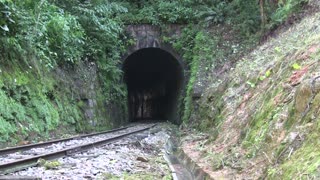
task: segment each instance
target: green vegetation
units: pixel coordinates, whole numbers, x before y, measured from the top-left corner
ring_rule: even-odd
[[[98,68],[102,91],[96,93],[104,98],[99,99],[98,106],[102,108],[104,102],[121,101],[125,105],[125,87],[119,83],[121,76],[121,72],[118,66],[121,54],[126,47],[120,37],[122,33],[122,22],[114,16],[120,13],[125,13],[127,9],[115,3],[110,4],[105,1],[97,1],[89,3],[82,3],[78,1],[61,1],[39,0],[33,1],[29,0],[16,2],[9,0],[0,0],[0,7],[0,45],[0,97],[0,142],[9,141],[13,143],[23,140],[31,133],[39,137],[47,137],[60,126],[71,126],[68,131],[82,131],[88,129],[89,125],[83,118],[83,101],[79,100],[79,93],[69,77],[64,77],[59,71],[63,70],[67,73],[82,70],[76,73],[82,76],[82,81],[89,81],[90,77],[86,70],[79,68],[85,63],[95,62]],[[106,128],[98,127],[95,128],[102,129],[108,128],[109,122],[93,122],[97,125],[104,125]],[[29,140],[34,140],[32,134]]]
[[[48,160],[42,159],[40,158],[37,163],[39,165],[45,167],[46,170],[51,169],[57,169],[60,165],[61,167],[61,162],[60,162],[56,160],[50,161],[46,161]]]
[[[190,74],[190,78],[187,87],[186,92],[186,96],[184,100],[183,118],[182,116],[183,122],[187,122],[192,112],[193,107],[192,106],[192,101],[193,89],[197,76],[199,66],[201,62],[206,63],[206,65],[210,66],[209,62],[213,59],[214,54],[212,53],[210,48],[218,44],[217,42],[210,38],[208,34],[202,31],[198,32],[190,27],[189,28],[185,28],[181,36],[173,42],[173,47],[183,54],[183,58],[188,62],[191,70]]]
[[[167,41],[180,53],[188,64],[190,69],[190,77],[182,104],[183,121],[187,123],[193,110],[192,96],[194,87],[199,75],[199,70],[204,68],[207,74],[213,68],[218,66],[227,61],[227,57],[235,57],[239,51],[257,40],[255,35],[283,22],[305,2],[304,0],[293,1],[265,2],[259,4],[255,1],[244,2],[237,0],[230,1],[222,0],[211,1],[207,0],[154,1],[140,0],[131,1],[125,0],[100,0],[88,1],[72,0],[68,1],[58,0],[26,0],[22,1],[0,0],[0,130],[0,142],[9,141],[13,134],[17,135],[13,141],[18,141],[31,132],[38,134],[47,135],[53,130],[60,126],[74,125],[78,131],[86,130],[88,124],[83,118],[84,103],[80,97],[80,92],[75,91],[76,86],[62,77],[56,78],[61,70],[67,73],[76,71],[82,80],[89,81],[89,74],[80,68],[84,63],[97,65],[99,89],[96,96],[99,97],[98,106],[102,108],[106,104],[116,104],[125,111],[126,101],[126,89],[121,82],[122,73],[119,67],[121,56],[129,45],[134,43],[124,32],[125,24],[140,24],[145,23],[162,26],[169,24],[183,24],[185,27],[180,37],[168,37]],[[228,25],[232,33],[241,32],[236,42],[228,42],[224,40],[222,34],[210,30]],[[110,122],[97,122],[97,129],[104,125],[109,126]],[[242,47],[235,44],[243,42]],[[265,77],[269,77],[270,73],[266,72]],[[208,121],[207,124],[215,124]],[[235,48],[230,48],[233,44]]]
[[[0,93],[0,127],[1,131],[0,142],[11,140],[13,142],[23,140],[31,132],[33,132],[40,136],[45,137],[49,136],[49,132],[56,130],[57,127],[61,125],[75,125],[75,127],[70,129],[71,132],[74,131],[77,125],[81,120],[81,113],[77,106],[73,105],[73,100],[67,98],[68,90],[63,88],[59,89],[53,77],[47,76],[45,80],[38,80],[33,76],[34,74],[24,72],[17,67],[15,67],[15,71],[3,72],[1,80],[4,82],[1,86]],[[32,141],[34,137],[30,136],[27,140]],[[63,93],[59,91],[67,91]],[[13,137],[12,134],[16,134]]]
[[[313,30],[319,22],[320,13],[316,14],[306,18],[286,32],[264,44],[256,49],[242,60],[238,62],[234,70],[230,72],[229,76],[233,77],[226,90],[223,95],[225,99],[232,97],[233,99],[225,100],[225,105],[222,114],[228,117],[222,124],[223,128],[220,131],[220,135],[214,143],[207,146],[209,148],[213,146],[222,146],[231,139],[225,137],[235,131],[238,131],[231,135],[237,137],[237,141],[228,146],[221,154],[224,156],[230,155],[230,148],[237,147],[243,151],[243,156],[239,161],[245,164],[263,164],[252,171],[256,172],[262,167],[268,167],[258,176],[269,179],[319,179],[319,174],[320,156],[317,150],[319,147],[319,106],[320,98],[318,80],[315,79],[319,76],[318,70],[319,66],[318,59],[314,59],[319,55],[318,45],[319,39],[319,29]],[[209,107],[216,107],[208,95],[204,98],[209,105],[203,107],[212,111]],[[243,169],[253,168],[249,165]],[[248,83],[244,86],[245,82],[251,82],[252,86]],[[303,39],[296,41],[300,37],[304,37]],[[216,125],[211,127],[216,129]]]
[[[181,24],[194,24],[203,23],[208,25],[215,24],[224,24],[222,23],[230,24],[244,35],[251,35],[261,30],[273,28],[287,20],[291,14],[300,10],[300,8],[307,0],[272,1],[259,0],[259,2],[251,0],[250,1],[232,0],[231,1],[225,0],[186,0],[172,1],[138,0],[133,1],[123,0],[112,0],[111,2],[119,4],[128,9],[128,13],[121,14],[120,17],[126,24],[145,24],[143,23],[159,25],[174,23]]]
[[[22,141],[36,141],[40,138],[48,138],[55,132],[63,129],[69,133],[98,130],[102,130],[115,125],[111,120],[112,113],[105,106],[110,105],[126,112],[126,87],[122,84],[121,57],[129,46],[135,44],[134,40],[127,36],[124,30],[127,24],[150,24],[160,26],[165,31],[166,25],[178,24],[183,26],[180,35],[172,37],[162,36],[163,41],[170,44],[183,57],[188,69],[186,74],[189,79],[184,90],[184,97],[180,97],[180,114],[184,124],[192,123],[197,128],[211,133],[207,143],[215,143],[219,145],[208,148],[207,157],[214,169],[218,170],[228,166],[237,170],[247,169],[247,165],[264,163],[266,176],[271,179],[294,177],[305,179],[319,177],[320,156],[319,151],[319,109],[320,95],[310,88],[310,81],[302,82],[303,78],[313,77],[319,57],[319,30],[312,24],[319,24],[319,15],[304,22],[282,40],[278,42],[271,40],[267,44],[236,64],[225,79],[207,80],[213,73],[213,69],[229,64],[234,64],[266,34],[293,17],[292,14],[299,12],[307,0],[268,1],[264,0],[181,0],[177,1],[135,0],[93,0],[89,1],[77,0],[26,0],[20,1],[0,0],[0,143],[8,143],[16,144]],[[201,82],[202,77],[211,83],[198,102],[200,107],[195,106],[194,97],[195,87],[208,85]],[[149,174],[123,174],[124,179],[139,179],[169,178]],[[99,116],[86,120],[84,111],[88,110],[88,104],[94,104],[99,109],[91,110]],[[299,142],[294,138],[290,141],[290,132],[297,132],[304,142]],[[90,91],[97,101],[90,101],[81,91]],[[92,71],[97,72],[96,84],[90,84],[93,78]],[[50,162],[47,168],[56,168],[60,163]],[[104,178],[119,178],[106,173]],[[208,151],[220,146],[218,153]],[[260,154],[266,161],[256,161]],[[207,147],[204,142],[203,148]]]

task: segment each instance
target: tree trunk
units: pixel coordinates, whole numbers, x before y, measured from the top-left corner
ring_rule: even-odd
[[[264,12],[265,5],[264,0],[259,0],[260,9],[261,23],[262,29],[264,29],[266,24],[266,19],[265,10]]]

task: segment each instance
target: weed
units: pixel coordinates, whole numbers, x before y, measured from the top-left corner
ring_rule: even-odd
[[[298,63],[294,63],[292,66],[293,70],[300,70],[301,68],[301,67]]]

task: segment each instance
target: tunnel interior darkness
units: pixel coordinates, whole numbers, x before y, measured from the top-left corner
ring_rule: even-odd
[[[123,65],[124,77],[128,92],[128,102],[129,118],[131,122],[142,120],[166,120],[175,121],[177,110],[177,102],[183,82],[183,68],[176,58],[168,52],[159,48],[145,48],[137,51],[128,56]]]

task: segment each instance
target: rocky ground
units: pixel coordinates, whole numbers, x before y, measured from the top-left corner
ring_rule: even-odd
[[[171,174],[166,162],[163,157],[165,151],[164,146],[170,136],[173,126],[163,123],[148,131],[128,137],[119,141],[95,148],[85,152],[79,153],[52,161],[39,160],[38,166],[26,169],[26,170],[11,174],[12,175],[38,177],[44,179],[172,179]]]
[[[29,150],[25,151],[21,151],[9,154],[3,155],[0,156],[0,164],[10,162],[16,160],[32,157],[38,155],[42,155],[48,153],[55,152],[59,150],[67,149],[73,147],[86,144],[89,144],[93,142],[101,141],[101,140],[113,137],[120,135],[129,131],[136,130],[147,127],[150,125],[148,124],[142,124],[140,123],[139,125],[126,128],[119,131],[114,132],[110,133],[105,133],[98,135],[91,136],[80,138],[74,138],[70,140],[51,144],[51,145],[46,146],[37,148],[33,148]]]

